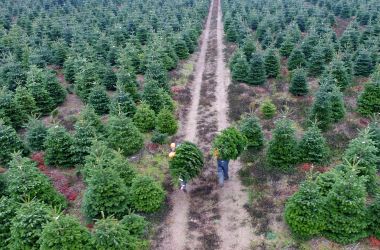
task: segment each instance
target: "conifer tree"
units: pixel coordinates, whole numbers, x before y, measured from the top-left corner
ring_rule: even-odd
[[[265,68],[266,74],[268,78],[276,78],[280,73],[280,60],[278,56],[277,55],[276,50],[272,49],[268,49],[270,50],[267,50],[267,53],[265,57]]]
[[[123,114],[128,117],[133,117],[136,111],[136,107],[134,102],[130,95],[122,90],[120,87],[117,93],[116,93],[111,102],[110,107],[110,114],[115,115]]]
[[[378,195],[373,202],[369,205],[368,210],[368,215],[370,224],[369,227],[369,233],[373,235],[378,239],[380,238],[380,196]]]
[[[329,216],[326,216],[326,227],[322,234],[332,240],[341,244],[347,244],[355,242],[367,236],[366,229],[368,225],[368,222],[366,218],[366,207],[365,203],[366,195],[365,187],[363,179],[358,177],[355,172],[351,169],[346,174],[342,174],[341,178],[337,178],[326,198],[325,210],[329,212]],[[348,168],[352,168],[352,166],[348,166]]]
[[[252,56],[256,51],[256,46],[255,41],[253,37],[248,37],[244,40],[243,44],[242,49],[244,53],[246,58],[247,58],[247,61],[251,61],[250,60]]]
[[[123,115],[117,116],[111,116],[107,125],[108,129],[108,142],[111,148],[116,149],[120,149],[125,156],[129,156],[133,154],[138,152],[143,146],[143,136],[131,120]]]
[[[116,74],[110,65],[105,65],[101,67],[100,68],[99,76],[100,80],[100,83],[108,90],[115,90],[116,88],[117,78]]]
[[[247,79],[247,83],[254,85],[261,85],[265,83],[266,75],[265,69],[265,65],[262,57],[261,54],[256,53],[252,55],[252,58],[250,62],[250,75],[248,75]]]
[[[147,68],[145,74],[145,79],[148,83],[148,81],[153,81],[157,82],[158,86],[163,89],[169,92],[168,75],[166,70],[164,67],[161,62],[154,60],[150,60],[147,64]]]
[[[247,77],[250,73],[250,66],[244,54],[241,53],[241,57],[240,55],[232,65],[231,63],[231,67],[232,79],[239,82],[247,82]]]
[[[109,98],[104,87],[100,84],[96,84],[92,89],[88,97],[88,103],[94,108],[95,112],[99,115],[103,115],[109,112],[110,99]]]
[[[329,149],[325,138],[324,138],[316,124],[312,124],[314,125],[310,126],[303,136],[299,144],[299,157],[301,162],[311,163],[320,165],[328,162],[329,156]]]
[[[263,115],[263,116],[265,119],[269,119],[273,118],[277,111],[277,109],[275,105],[273,103],[271,99],[268,98],[264,100],[260,107],[260,110]]]
[[[45,87],[53,101],[55,107],[63,103],[65,99],[67,94],[66,90],[62,87],[57,78],[54,72],[50,70],[43,72],[43,78],[42,80]]]
[[[358,98],[358,112],[363,115],[365,116],[369,116],[375,114],[380,113],[380,73],[379,76],[373,76],[371,81],[365,85],[365,88]]]
[[[164,134],[173,135],[177,132],[178,128],[178,123],[175,117],[171,111],[166,109],[163,109],[158,113],[157,118],[157,131]]]
[[[331,117],[333,122],[336,122],[344,118],[346,112],[344,104],[343,95],[342,93],[336,85],[334,85],[333,84],[331,94],[330,92],[331,110],[332,115]]]
[[[335,81],[336,85],[341,89],[344,90],[350,83],[349,76],[343,62],[339,60],[334,60],[331,64],[330,69],[330,73]]]
[[[130,236],[128,231],[124,229],[123,225],[117,220],[112,217],[108,217],[106,218],[102,218],[96,221],[93,232],[92,241],[94,249],[99,249],[103,250],[108,249],[120,250],[131,249],[135,249],[130,244]]]
[[[309,91],[307,80],[307,78],[305,70],[301,68],[297,68],[299,69],[295,69],[291,74],[291,84],[289,88],[289,92],[296,96],[301,96],[306,95]]]
[[[309,73],[308,71],[309,76],[316,77],[322,74],[325,68],[325,60],[323,52],[323,48],[321,46],[317,46],[311,56],[310,60],[309,69]]]
[[[305,56],[300,48],[296,47],[292,52],[289,57],[288,62],[288,70],[293,70],[299,67],[305,67],[306,65],[306,61]]]
[[[374,68],[370,54],[367,50],[360,50],[354,64],[354,74],[357,76],[362,76],[367,77],[373,72]]]
[[[356,171],[358,176],[365,176],[365,183],[367,192],[374,195],[377,190],[378,192],[377,170],[377,166],[378,161],[377,156],[378,151],[375,142],[371,140],[370,135],[368,130],[363,130],[365,131],[361,131],[358,137],[350,141],[349,145],[344,154],[343,158],[353,164],[355,164]]]
[[[88,98],[95,83],[100,81],[98,70],[96,63],[91,63],[87,62],[82,65],[78,71],[75,76],[75,91],[78,96],[84,101],[86,102]]]
[[[20,128],[27,119],[27,115],[26,111],[22,109],[18,102],[17,103],[15,99],[13,93],[4,87],[0,90],[0,113],[2,117],[1,117],[6,124],[12,125],[16,129]]]
[[[133,122],[140,131],[141,132],[148,132],[153,130],[156,126],[156,116],[154,111],[150,108],[148,104],[144,103],[141,103],[137,108],[136,112],[133,117]]]
[[[255,149],[257,150],[262,148],[264,144],[264,137],[263,133],[262,128],[257,117],[253,115],[248,115],[250,116],[242,117],[244,118],[240,121],[239,128],[240,132],[247,138],[247,148],[250,149]]]
[[[76,164],[80,165],[84,165],[85,163],[85,157],[90,154],[90,149],[92,145],[92,141],[96,138],[96,131],[94,127],[90,126],[83,121],[79,120],[75,125],[75,133],[73,137],[73,143],[71,151],[72,151],[73,155],[73,162]]]
[[[142,96],[144,101],[158,114],[160,110],[165,108],[169,110],[174,111],[174,104],[172,99],[168,93],[166,91],[159,87],[157,83],[153,81],[152,81],[145,83]]]
[[[82,126],[88,126],[94,128],[97,133],[100,134],[104,132],[104,126],[102,122],[100,117],[96,114],[94,109],[92,106],[88,105],[86,106],[85,106],[79,115],[78,120],[80,122],[84,125]]]
[[[333,114],[332,113],[331,94],[329,91],[329,87],[326,83],[322,85],[321,85],[317,93],[316,94],[314,102],[311,109],[310,118],[308,118],[312,121],[316,121],[318,125],[319,128],[323,131],[324,131],[329,128],[332,122],[333,117],[332,119]]]
[[[320,188],[311,180],[307,180],[302,183],[298,191],[289,198],[286,204],[285,209],[285,218],[286,222],[289,226],[292,232],[297,238],[304,239],[308,239],[312,237],[320,234],[325,227],[325,217],[323,209],[322,209],[325,203],[323,198],[320,192]]]
[[[36,103],[37,109],[37,113],[42,114],[46,114],[50,112],[54,109],[54,101],[47,90],[46,89],[44,85],[36,82],[31,82],[27,84],[27,89],[33,97]]]
[[[106,217],[112,215],[118,218],[122,218],[127,211],[128,207],[128,190],[126,186],[120,177],[115,170],[100,168],[91,172],[92,176],[88,180],[88,186],[84,195],[83,206],[83,211],[87,218],[91,219],[100,218],[103,212]]]
[[[293,39],[289,37],[286,37],[280,48],[280,52],[281,56],[285,57],[289,57],[291,54],[295,46]]]
[[[134,101],[136,101],[139,99],[138,86],[136,79],[136,75],[134,73],[131,69],[127,69],[121,68],[117,73],[117,86],[118,86],[123,89],[123,91],[130,94]]]
[[[377,165],[377,169],[380,170],[380,125],[378,121],[376,119],[369,124],[369,135],[370,139],[374,142],[376,147],[377,147],[377,156],[378,160]]]
[[[26,151],[23,144],[21,140],[18,136],[15,130],[10,126],[6,125],[0,120],[0,164],[6,164],[11,160],[12,156],[13,153],[19,151],[25,152]]]
[[[87,250],[91,249],[90,244],[91,236],[87,228],[80,224],[80,222],[75,218],[71,216],[67,215],[58,215],[57,217],[53,217],[52,221],[48,222],[44,227],[41,233],[40,242],[41,245],[40,250],[60,249],[64,250],[77,249],[82,249]]]
[[[67,168],[68,167],[72,167],[74,163],[72,148],[74,142],[72,137],[66,130],[66,129],[59,125],[55,125],[48,129],[48,133],[46,137],[44,145],[45,149],[45,162],[47,165]]]
[[[44,123],[41,121],[37,119],[31,119],[27,125],[26,138],[27,146],[33,151],[40,151],[44,150],[44,142],[47,135],[47,129]]]
[[[179,38],[177,38],[175,43],[174,46],[176,53],[179,59],[187,59],[189,56],[189,51],[185,41],[183,39]]]
[[[295,129],[292,121],[286,118],[276,121],[275,128],[273,132],[273,137],[269,144],[267,155],[267,160],[271,168],[275,169],[282,172],[291,172],[296,164],[298,159],[297,151],[297,141],[295,135]]]
[[[21,110],[17,112],[24,113],[27,115],[31,115],[36,113],[37,109],[36,103],[33,97],[29,91],[24,87],[20,86],[19,85],[16,89],[14,97],[14,101],[17,103],[16,107],[17,105],[20,109]]]
[[[14,217],[15,217],[17,209],[19,208],[19,204],[12,198],[6,197],[8,196],[2,196],[4,197],[0,197],[0,225],[2,225],[0,228],[0,248],[3,249],[7,249],[8,244],[10,239],[10,234],[11,222]]]
[[[17,210],[16,215],[12,220],[11,233],[10,243],[8,247],[11,249],[40,249],[40,239],[42,230],[44,226],[52,220],[52,216],[50,208],[44,204],[37,201],[31,201],[21,205],[19,209]]]

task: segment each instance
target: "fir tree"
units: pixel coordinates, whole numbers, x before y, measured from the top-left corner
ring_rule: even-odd
[[[305,67],[306,65],[306,61],[305,56],[300,48],[296,47],[292,52],[289,57],[287,65],[288,65],[288,70],[290,70],[290,71],[298,68],[299,67]]]
[[[264,137],[261,125],[260,124],[259,120],[256,116],[252,115],[251,115],[244,117],[240,122],[239,129],[242,134],[247,138],[247,148],[252,149],[258,150],[262,148],[264,144]]]
[[[245,56],[247,59],[248,62],[256,51],[256,46],[255,41],[253,37],[247,37],[244,41],[242,48],[243,51]]]
[[[136,75],[130,69],[126,69],[122,68],[117,73],[117,86],[120,86],[125,92],[130,94],[134,101],[136,101],[139,99],[138,86],[136,79]]]
[[[71,216],[65,215],[59,215],[54,218],[48,223],[44,227],[41,233],[40,242],[41,245],[40,250],[59,249],[65,250],[78,249],[82,249],[86,250],[91,249],[90,242],[91,236],[87,228],[80,224],[80,222],[75,218]]]
[[[267,53],[265,57],[265,68],[266,74],[268,78],[276,78],[280,73],[280,60],[278,56],[277,55],[276,50],[272,49],[268,49],[270,50],[267,50]]]
[[[45,149],[45,161],[47,165],[67,168],[68,167],[72,167],[74,163],[72,148],[74,142],[72,137],[66,130],[66,129],[59,125],[55,125],[48,129],[48,133],[46,137],[44,145]]]
[[[40,237],[44,226],[52,220],[51,212],[49,207],[42,203],[36,201],[32,201],[21,205],[21,207],[17,211],[16,216],[12,219],[11,234],[9,249],[40,249]]]
[[[128,231],[124,229],[123,225],[117,220],[111,217],[106,217],[108,218],[103,218],[96,221],[93,232],[92,241],[94,249],[104,250],[107,249],[121,250],[130,249],[135,249],[130,244],[130,236]]]
[[[3,124],[1,120],[0,121],[0,164],[6,164],[11,160],[12,156],[13,153],[19,151],[26,151],[23,144],[21,140],[18,136],[15,130],[11,127]]]
[[[330,73],[335,81],[336,85],[341,89],[344,90],[350,83],[349,76],[343,62],[339,60],[334,60],[331,64],[330,69]]]
[[[378,160],[377,155],[378,151],[375,142],[371,140],[368,130],[365,130],[360,133],[358,137],[350,141],[349,145],[344,154],[343,158],[353,164],[355,164],[356,171],[358,176],[364,176],[366,188],[368,193],[374,194],[378,190],[377,171],[377,166]]]
[[[88,103],[93,107],[95,111],[98,115],[102,115],[108,113],[109,109],[110,100],[106,92],[105,88],[101,85],[97,84],[92,89],[88,97]]]
[[[363,115],[365,116],[369,116],[375,114],[380,113],[380,77],[378,76],[374,76],[370,82],[365,85],[365,88],[363,92],[359,95],[358,100],[358,112]]]
[[[100,67],[100,73],[99,75],[101,84],[108,90],[115,90],[116,88],[117,78],[116,74],[110,65],[104,65],[106,66]]]
[[[54,107],[55,107],[63,103],[65,99],[67,94],[66,90],[62,87],[53,71],[50,70],[48,71],[43,72],[43,80],[42,80],[45,86],[45,88],[48,92],[54,103]]]
[[[325,68],[325,60],[323,52],[323,48],[321,46],[317,46],[312,54],[310,59],[309,70],[308,74],[313,77],[316,77],[322,74]]]
[[[133,117],[136,111],[136,107],[134,102],[130,95],[122,90],[120,88],[113,98],[110,105],[110,114],[115,115],[123,114],[128,117]]]
[[[118,116],[114,116],[110,117],[108,124],[108,141],[111,148],[122,150],[125,156],[129,156],[133,154],[138,152],[143,146],[143,137],[137,128],[130,119],[122,115]]]
[[[378,195],[368,208],[368,215],[370,224],[369,227],[369,233],[372,234],[378,239],[380,238],[380,195]]]
[[[83,206],[83,211],[87,218],[91,219],[100,218],[103,212],[105,216],[113,215],[117,218],[121,218],[127,212],[128,206],[128,190],[126,186],[115,170],[109,169],[104,169],[100,168],[91,172],[92,174],[91,178],[88,179],[88,186],[84,195]]]
[[[336,122],[344,118],[346,112],[344,104],[343,95],[342,93],[336,85],[334,85],[332,90],[330,94],[331,110],[332,115],[331,117],[333,122]]]
[[[177,132],[178,128],[178,123],[175,117],[170,110],[164,109],[163,109],[158,113],[157,118],[157,131],[164,134],[173,135]]]
[[[300,96],[307,95],[309,91],[307,80],[307,78],[305,70],[301,68],[297,69],[295,69],[291,74],[291,84],[289,88],[289,92],[296,96]]]
[[[101,134],[102,133],[104,132],[104,126],[102,122],[100,117],[96,114],[94,109],[92,106],[86,105],[88,106],[85,106],[79,115],[78,120],[84,126],[88,126],[94,128],[96,132]]]
[[[250,75],[248,75],[247,79],[247,83],[254,85],[261,85],[265,83],[266,75],[265,69],[265,65],[262,57],[261,54],[256,53],[252,55],[252,58],[250,62]]]
[[[150,60],[147,64],[147,68],[145,74],[145,79],[148,83],[148,81],[156,81],[159,87],[165,89],[163,90],[169,91],[168,76],[166,69],[164,68],[162,64],[157,61]]]
[[[250,73],[250,66],[244,54],[240,54],[242,55],[236,59],[236,60],[231,66],[232,79],[239,82],[247,82],[247,77]]]
[[[355,242],[367,236],[366,230],[368,223],[366,219],[366,210],[365,201],[366,195],[365,186],[362,178],[360,178],[350,169],[346,174],[342,174],[341,178],[337,178],[326,198],[325,209],[329,214],[326,218],[326,227],[322,234],[332,240],[341,244],[347,244]],[[352,168],[352,165],[347,167]]]
[[[2,117],[1,117],[6,124],[12,125],[16,129],[20,128],[27,119],[27,114],[16,101],[12,92],[8,90],[3,87],[0,91],[0,113]]]
[[[358,55],[355,61],[354,66],[354,74],[357,76],[362,76],[367,77],[373,72],[374,68],[369,52],[366,50],[361,50]]]
[[[32,115],[36,113],[37,112],[37,108],[36,103],[32,95],[31,94],[25,87],[20,86],[16,88],[16,89],[14,97],[14,101],[17,103],[16,107],[17,105],[20,109],[19,113],[24,113],[27,115]]]
[[[263,115],[263,116],[265,119],[269,119],[273,118],[277,111],[277,109],[275,105],[273,103],[271,99],[268,98],[264,100],[260,107],[260,110]]]
[[[332,113],[331,94],[329,91],[329,86],[326,85],[328,84],[323,84],[320,88],[316,94],[314,102],[312,106],[309,119],[312,121],[316,121],[318,125],[318,127],[324,131],[329,128],[332,122],[333,117],[332,119],[333,114]]]
[[[295,135],[295,129],[292,121],[287,118],[276,121],[275,128],[273,132],[273,137],[269,144],[267,155],[267,160],[271,168],[275,169],[282,172],[291,172],[296,164],[298,159],[297,154],[297,141]]]
[[[27,89],[33,97],[36,103],[37,109],[37,113],[42,114],[46,114],[50,112],[54,109],[54,101],[50,96],[49,92],[48,92],[43,84],[38,83],[34,82],[30,82],[27,86]]]
[[[326,140],[321,133],[318,127],[314,124],[310,126],[303,136],[299,144],[299,157],[301,162],[311,163],[320,165],[328,162],[329,156],[329,149]]]
[[[148,104],[144,103],[143,103],[138,106],[135,114],[133,117],[133,122],[140,131],[144,133],[145,132],[153,131],[156,126],[156,116],[154,111],[150,108]]]
[[[31,119],[27,125],[26,137],[26,141],[29,148],[33,151],[40,151],[44,150],[44,142],[47,135],[47,129],[44,123],[41,121],[37,119]]]
[[[369,124],[369,135],[370,139],[374,142],[376,147],[377,147],[377,156],[378,160],[377,165],[377,169],[380,170],[380,125],[378,121],[376,119]]]
[[[96,64],[94,63],[84,63],[86,64],[82,65],[75,76],[75,91],[78,96],[84,101],[86,102],[89,96],[94,85],[94,83],[99,82],[100,80],[98,72],[98,68]]]
[[[1,223],[0,232],[0,248],[3,249],[7,249],[8,244],[10,239],[10,234],[11,222],[13,218],[14,218],[19,207],[19,204],[13,199],[6,196],[2,196],[4,197],[0,197],[0,225]]]
[[[73,154],[73,162],[76,164],[80,165],[84,165],[85,163],[85,157],[90,154],[90,149],[92,145],[92,140],[95,139],[96,135],[96,131],[94,127],[90,126],[83,121],[78,121],[75,125],[75,133],[73,137],[73,144],[71,150]]]
[[[284,41],[281,46],[280,51],[281,56],[285,57],[289,57],[291,54],[295,46],[294,42],[293,41],[290,37],[286,37]]]
[[[157,83],[153,81],[149,82],[147,82],[144,86],[143,94],[142,95],[144,101],[158,114],[160,110],[165,108],[169,110],[174,111],[174,104],[172,99],[168,93],[166,91],[159,87]]]
[[[185,41],[183,39],[179,38],[177,38],[175,43],[174,46],[176,53],[179,59],[187,59],[189,56],[189,51]]]
[[[325,228],[325,216],[322,208],[325,203],[324,199],[321,194],[318,186],[311,180],[307,180],[302,183],[300,189],[292,196],[288,200],[285,207],[285,218],[286,222],[289,226],[292,232],[297,238],[304,239],[308,239],[314,236],[319,235],[321,231]]]

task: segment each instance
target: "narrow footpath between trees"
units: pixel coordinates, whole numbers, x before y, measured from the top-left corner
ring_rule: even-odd
[[[193,72],[194,78],[191,84],[192,100],[187,112],[187,117],[181,127],[181,140],[187,140],[198,144],[206,156],[205,166],[202,175],[196,180],[190,183],[187,194],[179,190],[173,192],[170,198],[172,209],[165,222],[159,235],[153,245],[154,249],[176,250],[189,249],[237,249],[241,250],[249,249],[250,243],[254,236],[249,217],[243,206],[247,201],[247,195],[244,191],[237,174],[240,167],[239,162],[232,162],[230,169],[230,179],[222,189],[217,186],[216,173],[216,162],[210,155],[211,142],[217,132],[228,127],[228,95],[227,90],[230,83],[230,74],[224,59],[223,26],[220,0],[213,0],[210,6],[209,14],[201,38],[197,61]]]

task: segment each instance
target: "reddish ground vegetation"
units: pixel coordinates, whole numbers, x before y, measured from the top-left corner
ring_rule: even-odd
[[[70,201],[75,201],[80,193],[84,188],[84,185],[80,178],[75,175],[75,170],[69,169],[64,169],[66,170],[51,168],[47,167],[44,163],[44,156],[43,152],[37,152],[32,155],[32,160],[36,162],[40,171],[50,178],[54,187]]]
[[[374,248],[375,249],[380,249],[380,240],[373,236],[372,236],[368,238],[370,246]]]

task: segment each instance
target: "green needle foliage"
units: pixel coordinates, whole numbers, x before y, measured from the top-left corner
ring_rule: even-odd
[[[342,90],[349,86],[350,82],[350,78],[348,74],[347,70],[344,65],[344,64],[341,60],[337,60],[337,59],[333,61],[330,66],[330,73],[335,81],[336,85]]]
[[[298,160],[298,146],[297,141],[295,135],[295,129],[292,121],[286,118],[276,121],[272,139],[269,143],[267,154],[267,160],[271,168],[277,170],[281,172],[292,172],[294,169],[294,167]]]
[[[378,195],[375,199],[370,205],[368,209],[369,223],[370,221],[369,229],[369,233],[373,235],[377,238],[379,239],[380,237],[380,196]]]
[[[31,201],[21,205],[21,207],[17,210],[16,215],[12,220],[11,231],[11,237],[9,243],[9,249],[39,249],[40,245],[40,239],[42,231],[45,225],[51,221],[52,221],[52,212],[49,207],[48,207],[42,203],[35,201]]]
[[[275,105],[273,103],[271,99],[268,98],[264,100],[260,107],[260,110],[263,115],[263,116],[265,119],[269,119],[273,118],[277,111],[277,109]]]
[[[111,148],[116,149],[120,149],[126,157],[134,154],[138,152],[143,146],[144,141],[143,136],[138,129],[133,123],[131,119],[121,115],[117,116],[111,116],[107,125],[108,131],[108,142]]]
[[[173,135],[177,132],[178,128],[178,122],[176,118],[172,113],[172,112],[166,109],[163,109],[158,113],[157,118],[157,130],[161,133],[167,134],[169,135]]]
[[[327,163],[329,156],[329,149],[326,140],[321,133],[320,129],[314,124],[310,126],[303,136],[299,144],[299,160],[302,162],[312,163],[320,165]]]
[[[129,195],[129,199],[131,203],[132,208],[139,212],[150,213],[154,212],[160,209],[165,199],[165,192],[162,188],[159,183],[155,181],[152,177],[146,176],[138,176],[133,180],[132,185],[130,189]]]
[[[12,219],[15,217],[17,209],[19,208],[19,204],[12,198],[9,198],[5,196],[0,198],[0,226],[1,224],[0,231],[0,248],[2,249],[6,249],[10,239],[11,233],[10,231]]]
[[[91,178],[87,179],[88,186],[84,195],[83,204],[82,209],[85,215],[88,219],[92,219],[101,218],[103,212],[107,216],[113,215],[117,218],[122,218],[128,210],[128,202],[129,192],[126,186],[123,181],[115,170],[111,169],[100,168],[95,170],[91,171]]]
[[[239,129],[242,134],[247,138],[247,148],[249,149],[253,149],[258,150],[262,148],[264,144],[264,137],[261,125],[260,124],[259,120],[256,116],[252,115],[248,115],[248,116],[242,118],[239,125]]]
[[[305,56],[300,48],[296,47],[292,52],[289,57],[288,62],[288,70],[292,71],[298,68],[306,67],[307,63],[305,57]]]
[[[44,142],[47,135],[47,129],[43,122],[39,120],[35,119],[31,119],[27,125],[26,137],[26,141],[29,148],[33,151],[40,151],[44,150]]]
[[[330,126],[332,122],[332,108],[331,97],[330,88],[327,84],[323,84],[319,89],[317,93],[316,94],[314,102],[312,106],[309,119],[312,121],[316,121],[318,125],[319,128],[324,131],[328,129]]]
[[[41,250],[57,249],[68,250],[83,250],[91,249],[90,244],[91,237],[89,231],[83,226],[80,223],[77,219],[71,216],[65,215],[60,215],[52,219],[52,221],[46,224],[42,231],[40,239]]]
[[[374,68],[370,54],[367,50],[361,50],[358,55],[354,64],[354,73],[356,76],[360,76],[367,77],[373,72]]]
[[[123,114],[128,117],[133,117],[136,111],[136,106],[133,100],[130,95],[124,92],[123,90],[119,89],[118,93],[116,93],[111,102],[110,107],[110,114],[113,115],[118,115]]]
[[[63,196],[56,191],[53,186],[49,178],[38,170],[36,163],[27,158],[24,158],[19,155],[15,155],[13,160],[10,163],[9,169],[6,174],[7,180],[7,192],[10,196],[16,200],[20,201],[24,199],[32,199],[34,198],[47,204],[58,207],[66,208],[66,202]]]
[[[261,85],[265,83],[266,76],[265,67],[264,61],[261,54],[257,53],[256,53],[254,54],[253,54],[251,59],[250,62],[250,73],[247,78],[247,83],[254,85]]]
[[[268,49],[266,55],[264,59],[265,67],[265,71],[268,78],[276,78],[280,73],[280,59],[277,54],[277,51],[274,49]]]
[[[88,103],[93,107],[95,111],[98,115],[102,115],[108,113],[109,111],[110,100],[108,96],[104,87],[105,86],[99,85],[101,84],[96,84],[91,90],[91,91],[88,97]]]
[[[231,67],[232,79],[238,82],[247,82],[247,77],[249,76],[250,72],[250,66],[245,55],[243,53],[239,53],[240,56],[236,58],[233,64],[231,64]]]
[[[360,95],[358,99],[358,112],[363,115],[366,116],[374,115],[375,114],[380,113],[380,69],[378,69],[378,72],[373,76],[371,81],[365,85],[365,89],[364,90]]]
[[[73,137],[66,131],[66,129],[59,125],[55,125],[48,129],[48,133],[46,137],[44,145],[45,151],[45,162],[47,165],[66,168],[73,166],[74,162],[73,152],[72,148],[74,143]]]
[[[286,222],[289,226],[292,232],[296,237],[304,240],[309,239],[314,236],[318,236],[322,231],[325,227],[325,216],[323,209],[321,209],[325,204],[325,200],[320,193],[319,188],[315,182],[311,180],[307,180],[301,184],[300,188],[294,195],[290,197],[286,203],[285,210],[285,218]]]
[[[175,156],[169,162],[169,167],[170,173],[173,179],[176,180],[179,178],[186,180],[190,180],[198,176],[203,168],[204,162],[204,158],[202,153],[200,149],[194,144],[190,142],[185,141],[176,148],[176,152]]]
[[[133,122],[136,126],[142,133],[149,132],[155,129],[156,125],[156,116],[154,111],[150,108],[148,104],[144,103],[143,103],[138,106],[135,114],[133,117]]]
[[[214,139],[212,143],[212,147],[213,151],[217,150],[218,154],[218,159],[229,160],[236,160],[244,150],[247,144],[247,138],[238,130],[234,127],[229,127],[229,128],[222,130]]]
[[[289,90],[289,92],[296,96],[303,96],[308,94],[309,90],[308,86],[306,73],[304,69],[300,68],[296,69],[291,73],[291,84]]]
[[[0,119],[0,164],[7,164],[12,158],[12,154],[15,152],[19,151],[26,152],[26,151],[23,144],[21,140],[18,136],[15,130],[10,126],[4,125]]]

